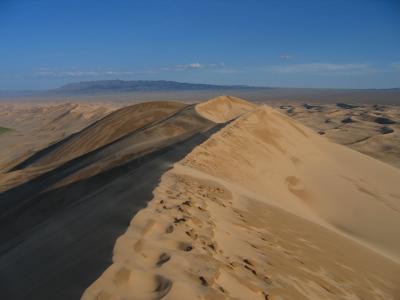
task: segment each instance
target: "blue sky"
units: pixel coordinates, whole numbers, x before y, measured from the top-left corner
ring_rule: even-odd
[[[0,0],[0,89],[40,89],[56,87],[69,82],[106,79],[159,79],[218,84],[241,84],[267,86],[355,88],[381,88],[400,87],[400,0],[309,0],[275,1],[249,0],[245,1],[225,0],[161,0],[157,1],[101,0]]]

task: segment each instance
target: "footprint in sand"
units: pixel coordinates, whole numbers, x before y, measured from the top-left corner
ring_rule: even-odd
[[[120,287],[125,285],[129,283],[131,272],[130,270],[124,267],[115,273],[113,281],[116,286]]]
[[[136,241],[133,246],[135,252],[142,252],[142,251],[144,248],[144,240],[142,239],[140,239]]]
[[[172,233],[174,230],[174,226],[173,225],[169,225],[166,229],[165,232],[168,234]]]
[[[169,261],[171,257],[170,255],[166,253],[162,253],[159,257],[158,261],[156,262],[156,266],[159,267],[160,267],[164,264]]]
[[[293,194],[305,202],[310,202],[312,197],[310,193],[304,186],[297,177],[293,176],[289,176],[287,177],[286,177],[285,181],[288,187],[288,190]]]
[[[102,291],[96,296],[95,300],[114,300],[117,299],[110,294],[104,291]]]
[[[184,242],[180,242],[178,245],[178,249],[180,249],[180,250],[188,252],[192,250],[193,248],[193,247],[190,243]]]
[[[128,290],[135,290],[136,296],[141,299],[161,299],[166,296],[171,289],[174,282],[163,276],[159,275],[149,275],[141,274],[137,272],[135,274],[130,270],[125,267],[123,267],[114,274],[113,281],[116,287],[119,288],[122,293],[127,290],[126,287],[129,286]],[[98,300],[114,300],[111,294],[105,291],[101,291],[96,298]],[[160,256],[159,263],[162,259],[165,263],[169,259],[169,255],[165,253]]]
[[[143,236],[144,236],[150,233],[155,231],[162,232],[163,228],[161,224],[156,221],[152,219],[150,219],[146,224],[144,227],[142,232]]]
[[[160,299],[166,296],[171,289],[173,284],[172,281],[160,275],[157,275],[156,278],[157,286],[155,290],[156,295],[156,299]]]

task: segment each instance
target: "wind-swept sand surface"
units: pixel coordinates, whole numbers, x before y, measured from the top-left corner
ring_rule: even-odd
[[[275,110],[267,106],[258,106],[233,96],[221,96],[196,105],[173,102],[152,102],[125,106],[129,103],[0,104],[0,126],[12,129],[0,135],[0,292],[4,299],[75,299],[82,295],[83,299],[389,299],[400,298],[400,188],[399,153],[399,110],[397,106],[312,104],[278,104]]]
[[[0,103],[0,126],[4,126],[12,129],[6,134],[1,135],[0,140],[0,192],[12,187],[52,168],[52,166],[48,165],[30,169],[23,172],[18,172],[9,173],[8,171],[18,164],[42,149],[50,145],[60,141],[74,133],[79,131],[102,118],[112,111],[118,108],[119,104],[105,103],[21,103],[16,104],[6,103]],[[53,159],[52,164],[60,164],[63,160],[55,161]]]
[[[251,110],[230,123],[192,151],[163,176],[148,206],[136,215],[125,233],[117,240],[114,250],[113,263],[83,294],[82,299],[343,299],[398,299],[400,295],[400,241],[398,237],[400,226],[400,170],[340,145],[335,144],[299,123],[269,107],[263,106]],[[219,122],[235,118],[227,111],[234,103],[225,98],[203,104],[197,111]],[[217,115],[209,112],[220,100],[223,108]]]
[[[24,159],[36,151],[47,145],[63,138],[85,127],[103,117],[114,109],[118,108],[118,104],[105,103],[18,103],[0,103],[0,125],[14,130],[1,138],[0,159],[0,170],[5,169]]]
[[[173,163],[180,160],[195,147],[224,125],[215,123],[199,115],[192,105],[162,102],[149,104],[138,104],[117,110],[78,132],[40,150],[17,166],[18,170],[10,169],[4,176],[15,176],[14,186],[0,193],[0,289],[3,299],[71,300],[79,298],[90,283],[94,281],[111,262],[113,246],[117,237],[125,231],[132,217],[151,200],[152,193],[163,173],[170,169]],[[49,157],[55,157],[54,163]]]
[[[148,124],[161,120],[167,116],[172,114],[186,106],[185,104],[177,102],[149,102],[125,107],[117,110],[73,135],[50,147],[38,152],[29,159],[16,166],[14,169],[21,169],[27,166],[33,166],[50,164],[55,163],[59,164],[98,149],[106,145],[114,142],[123,137],[127,134],[139,129]]]

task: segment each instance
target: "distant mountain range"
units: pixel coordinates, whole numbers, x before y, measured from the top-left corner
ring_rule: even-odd
[[[103,80],[101,81],[86,81],[68,84],[56,89],[50,91],[50,92],[63,93],[82,93],[115,92],[145,92],[149,91],[153,92],[162,91],[180,91],[203,90],[211,90],[254,89],[255,87],[240,85],[217,85],[207,84],[185,83],[172,81],[158,80],[137,80],[133,81],[115,80]]]
[[[378,89],[344,89],[322,88],[299,88],[277,87],[261,87],[241,85],[222,85],[191,83],[161,80],[137,80],[133,81],[115,80],[101,80],[97,81],[85,81],[67,84],[56,89],[29,91],[10,91],[0,90],[0,101],[8,101],[12,99],[30,100],[34,99],[42,101],[47,99],[56,100],[74,99],[81,99],[122,101],[134,99],[137,101],[164,100],[200,101],[222,95],[231,95],[259,102],[282,100],[292,100],[305,102],[332,103],[342,102],[349,103],[400,104],[400,88]]]

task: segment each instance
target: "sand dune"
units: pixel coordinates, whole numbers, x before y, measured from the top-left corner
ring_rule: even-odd
[[[150,103],[144,103],[128,106],[117,110],[98,120],[81,130],[49,145],[49,146],[37,151],[13,167],[7,172],[0,175],[0,182],[3,189],[8,189],[23,183],[49,171],[66,162],[101,148],[122,139],[126,136],[133,133],[137,130],[152,123],[157,122],[185,107],[186,105],[182,103],[170,102],[152,102]],[[81,174],[85,172],[90,175],[95,175],[93,169],[97,168],[98,173],[106,167],[96,167],[91,163],[91,170],[84,171],[80,170]],[[57,124],[60,122],[60,116],[50,122]],[[154,140],[147,136],[147,146]],[[89,175],[81,175],[80,179]],[[76,110],[75,105],[71,109]],[[169,137],[173,138],[173,133]],[[113,155],[117,155],[114,151]]]
[[[369,105],[365,104],[355,105],[349,105],[347,104],[338,106],[334,104],[289,104],[275,103],[275,107],[289,116],[299,121],[334,142],[345,145],[351,148],[380,160],[400,169],[400,107],[397,105]]]
[[[214,122],[219,123],[224,123],[233,119],[255,108],[256,105],[242,99],[236,97],[228,96],[220,96],[215,98],[214,98],[196,105],[196,110],[199,114],[208,119]]]
[[[329,142],[309,129],[268,107],[262,107],[238,120],[219,133],[219,137],[213,138],[197,148],[182,162],[205,172],[239,184],[249,190],[255,192],[268,202],[298,215],[309,218],[317,222],[325,223],[385,249],[392,255],[398,255],[400,251],[400,242],[392,228],[400,228],[400,190],[398,184],[400,177],[400,171],[376,160],[339,145]]]
[[[399,170],[342,146],[334,144],[293,120],[268,107],[264,106],[245,114],[222,129],[196,148],[164,175],[149,204],[135,216],[125,234],[118,239],[114,249],[113,263],[85,292],[82,299],[318,299],[396,299],[400,294],[400,265],[396,261],[400,252],[396,229],[400,228]]]
[[[87,106],[49,107],[55,140],[37,143],[30,156],[22,155],[12,163],[7,162],[6,180],[0,181],[3,191],[0,195],[0,288],[3,297],[10,299],[75,299],[81,296],[83,300],[158,299],[297,299],[398,299],[400,292],[400,241],[397,237],[400,224],[400,170],[344,146],[332,143],[314,127],[310,128],[268,106],[259,106],[231,96],[221,96],[196,105],[162,102],[140,104],[113,111],[117,107],[97,113]],[[60,138],[62,124],[75,119],[79,120],[74,130]],[[342,121],[344,108],[324,112]],[[0,117],[11,128],[19,123],[3,113]],[[310,124],[325,124],[325,115],[319,114]],[[364,113],[354,114],[350,118],[356,120],[366,117]],[[39,121],[41,115],[47,108],[41,107],[36,117]],[[23,124],[29,127],[29,111]],[[311,106],[305,111],[321,109]],[[77,119],[76,111],[83,112]]]
[[[103,117],[113,110],[118,108],[118,104],[98,103],[67,103],[59,104],[45,103],[34,104],[24,103],[14,104],[0,103],[0,125],[13,129],[7,136],[2,136],[0,141],[2,146],[0,149],[0,170],[7,170],[49,144],[60,140],[73,133],[82,129]]]
[[[33,155],[43,149],[47,149],[49,145],[55,144],[74,133],[79,131],[100,119],[112,111],[118,108],[119,104],[95,103],[65,103],[61,104],[57,103],[38,103],[40,104],[26,103],[10,104],[0,103],[0,125],[12,128],[6,135],[2,135],[0,139],[0,192],[16,186],[52,169],[56,165],[63,161],[53,161],[53,165],[43,165],[19,171],[9,172],[13,168]]]
[[[14,168],[16,170],[30,166],[44,165],[56,162],[61,163],[95,150],[103,146],[113,142],[130,133],[146,125],[159,120],[174,113],[185,106],[185,104],[176,102],[151,102],[138,104],[119,109],[87,127],[83,130],[58,143],[51,147],[37,153]]]
[[[25,168],[7,173],[22,176],[19,183],[0,194],[0,278],[0,290],[6,299],[53,299],[55,292],[58,299],[76,299],[110,262],[113,244],[116,238],[123,233],[133,215],[151,199],[151,193],[163,172],[167,171],[174,162],[181,159],[198,144],[221,127],[197,114],[193,106],[173,104],[172,107],[182,107],[166,115],[164,109],[172,106],[168,103],[154,103],[144,107],[138,121],[137,107],[127,107],[119,110],[76,134],[66,138],[58,143],[43,149],[26,160],[30,162],[41,162],[61,149],[66,157],[70,154],[67,149],[76,149],[65,163],[47,164],[32,167],[29,162]],[[90,140],[99,143],[107,142],[97,148],[98,144],[87,141],[87,131],[91,131]],[[107,122],[101,126],[101,130],[90,130],[113,117],[113,122]],[[24,289],[15,284],[22,276],[24,280]],[[116,140],[109,138],[119,130],[123,132]],[[79,144],[88,146],[79,149]],[[63,145],[72,146],[64,150]],[[152,118],[152,110],[157,118]],[[74,142],[76,136],[81,138]],[[30,172],[36,172],[31,177]]]

